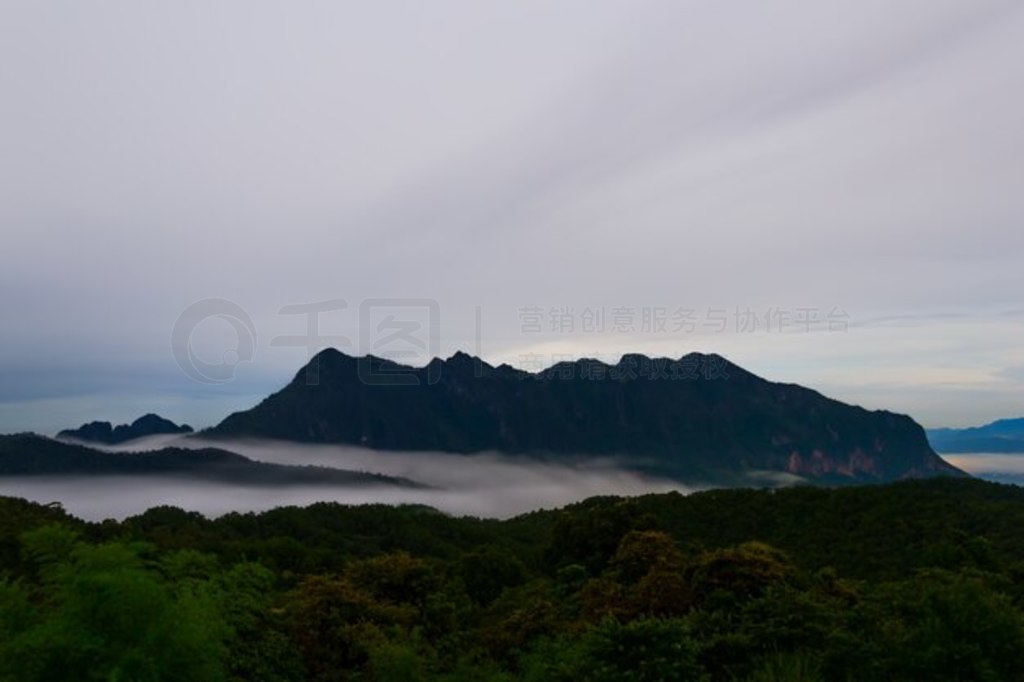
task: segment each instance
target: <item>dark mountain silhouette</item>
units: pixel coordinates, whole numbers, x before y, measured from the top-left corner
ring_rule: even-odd
[[[939,452],[954,454],[959,453],[1024,453],[1024,418],[998,420],[983,426],[960,429],[944,428],[927,430],[927,435],[932,446]]]
[[[113,453],[30,434],[0,435],[0,476],[70,476],[95,475],[172,476],[235,484],[279,486],[284,485],[357,485],[378,484],[423,487],[409,480],[376,474],[323,467],[282,465],[254,461],[235,453],[216,448],[193,449],[171,448],[139,453]]]
[[[355,358],[332,349],[321,352],[287,386],[249,410],[232,414],[206,435],[264,437],[306,442],[356,444],[378,449],[431,450],[466,453],[490,450],[558,458],[614,456],[630,468],[687,480],[732,481],[750,471],[786,472],[826,483],[869,482],[939,475],[965,475],[934,454],[921,427],[907,416],[846,405],[798,385],[768,382],[718,356],[693,353],[676,360],[627,354],[615,366],[589,359],[561,363],[535,374],[504,366],[494,367],[463,353],[415,369],[371,356]]]
[[[102,421],[94,421],[83,425],[77,429],[62,430],[57,437],[114,445],[147,436],[157,435],[193,433],[193,428],[186,424],[178,425],[155,414],[150,413],[138,418],[131,425],[124,424],[113,427],[110,422]]]

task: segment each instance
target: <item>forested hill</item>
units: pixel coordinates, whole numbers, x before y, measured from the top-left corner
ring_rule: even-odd
[[[254,461],[238,454],[217,448],[188,449],[171,447],[146,452],[111,452],[48,438],[32,433],[0,435],[0,476],[39,477],[126,476],[171,477],[202,481],[212,481],[237,485],[283,486],[299,484],[317,486],[350,486],[383,485],[409,487],[424,487],[407,479],[379,474],[317,466],[296,466]]]
[[[589,500],[563,509],[536,512],[505,521],[453,518],[424,507],[318,505],[209,519],[177,509],[157,508],[123,522],[83,523],[54,507],[0,498],[0,679],[35,680],[102,679],[199,680],[597,680],[1007,680],[1024,678],[1024,489],[967,479],[933,479],[867,487],[729,490]]]
[[[795,384],[771,383],[714,354],[691,353],[678,359],[625,355],[615,366],[588,359],[561,363],[535,374],[505,366],[493,367],[462,352],[416,369],[371,356],[356,358],[329,348],[319,354],[284,388],[249,410],[232,414],[205,435],[231,437],[261,437],[308,442],[352,444],[381,449],[430,450],[467,453],[489,451],[576,457],[586,455],[620,458],[626,466],[682,480],[724,482],[751,471],[783,472],[826,483],[881,482],[905,478],[963,474],[933,453],[922,428],[908,416],[847,405]]]

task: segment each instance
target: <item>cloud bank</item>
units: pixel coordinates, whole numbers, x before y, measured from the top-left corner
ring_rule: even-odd
[[[283,306],[335,298],[428,297],[441,304],[443,356],[461,347],[497,360],[532,352],[719,351],[757,372],[809,382],[849,400],[909,411],[930,425],[980,422],[1019,411],[1020,377],[997,375],[996,366],[1022,366],[1023,319],[999,314],[1019,307],[1024,281],[1024,132],[1023,9],[1015,0],[869,0],[841,5],[797,1],[714,3],[654,1],[638,6],[588,0],[492,4],[455,0],[419,3],[217,2],[107,2],[97,6],[9,1],[0,10],[0,227],[0,428],[57,430],[92,409],[92,418],[130,419],[126,406],[181,408],[178,418],[206,425],[286,379],[306,358],[301,349],[270,347],[269,338],[303,332],[303,320],[277,314]],[[932,321],[916,326],[851,327],[847,342],[820,335],[777,342],[766,334],[574,334],[523,335],[517,309],[599,306],[847,310],[853,322],[922,314]],[[211,296],[234,300],[252,315],[260,334],[259,353],[230,386],[213,389],[188,382],[167,349],[174,320],[191,303]],[[915,379],[944,373],[992,377],[940,389]],[[360,339],[351,314],[324,318],[324,332]],[[208,352],[220,358],[222,330],[211,324]],[[482,347],[475,350],[474,307],[483,308]],[[953,326],[948,314],[981,317],[981,326]]]
[[[381,486],[337,487],[291,485],[278,487],[231,485],[158,477],[0,478],[0,495],[24,497],[44,504],[58,499],[69,512],[86,519],[123,518],[159,505],[171,505],[213,517],[232,512],[260,511],[287,505],[306,505],[321,501],[335,501],[347,504],[425,504],[452,515],[503,518],[537,509],[558,507],[597,495],[633,495],[674,490],[689,492],[694,488],[617,469],[613,462],[589,462],[584,466],[561,465],[492,454],[466,456],[425,452],[383,452],[345,446],[309,445],[269,441],[207,441],[177,436],[157,436],[103,449],[122,452],[140,452],[169,446],[194,448],[217,447],[239,453],[253,460],[296,465],[316,465],[401,476],[429,485],[432,489],[406,489]]]

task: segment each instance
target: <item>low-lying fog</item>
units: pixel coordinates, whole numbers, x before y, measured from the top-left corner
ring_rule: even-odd
[[[1013,477],[1020,477],[1024,480],[1024,454],[1008,454],[973,453],[969,454],[942,454],[943,459],[975,477],[1003,480]]]
[[[258,461],[298,465],[319,465],[405,477],[432,487],[428,489],[405,489],[388,486],[331,487],[294,485],[276,487],[232,485],[161,477],[22,477],[0,478],[0,495],[22,497],[42,503],[60,502],[68,512],[87,520],[120,519],[159,505],[172,505],[213,517],[234,511],[260,511],[287,505],[306,505],[323,500],[351,504],[380,503],[399,504],[425,504],[451,514],[504,518],[536,509],[558,507],[596,495],[628,495],[675,490],[686,492],[693,490],[675,482],[656,479],[616,468],[612,462],[592,462],[575,467],[492,454],[466,456],[427,452],[393,452],[338,445],[307,445],[274,441],[207,441],[196,437],[158,436],[103,449],[125,452],[151,450],[169,446],[195,448],[214,447],[229,450]]]

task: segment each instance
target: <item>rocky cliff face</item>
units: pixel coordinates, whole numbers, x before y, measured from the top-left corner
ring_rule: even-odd
[[[592,360],[561,363],[534,375],[504,365],[496,368],[463,353],[412,369],[370,356],[358,359],[330,349],[321,353],[285,387],[250,410],[233,414],[208,433],[212,435],[265,437],[307,442],[356,444],[379,449],[432,450],[467,453],[489,450],[564,458],[603,456],[618,458],[629,467],[684,479],[725,480],[748,471],[782,472],[829,483],[882,481],[937,475],[964,475],[932,452],[922,428],[907,416],[846,405],[801,386],[766,381],[716,355],[691,354],[675,359],[628,355],[613,366]]]

